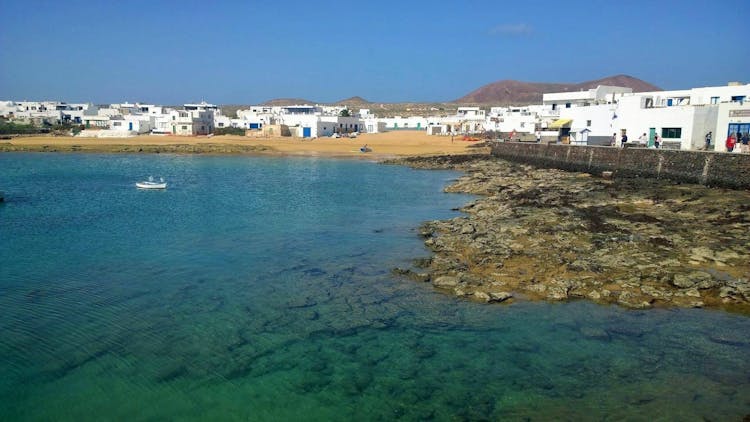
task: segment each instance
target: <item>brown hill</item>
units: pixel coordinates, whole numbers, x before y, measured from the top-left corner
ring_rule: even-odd
[[[632,88],[634,92],[657,91],[661,89],[642,80],[626,75],[617,75],[601,79],[577,83],[536,83],[511,80],[503,80],[486,85],[454,101],[455,103],[502,104],[513,104],[517,105],[541,103],[543,93],[589,90],[599,85],[619,86]]]
[[[360,105],[368,105],[372,103],[363,98],[358,96],[354,96],[347,99],[344,99],[334,103],[334,104],[339,105],[353,105],[351,104]]]

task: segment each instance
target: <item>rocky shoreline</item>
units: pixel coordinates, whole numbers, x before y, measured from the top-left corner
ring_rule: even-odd
[[[419,231],[434,257],[415,261],[416,269],[394,269],[395,273],[416,280],[428,282],[441,291],[485,302],[501,302],[516,300],[542,300],[559,301],[579,298],[640,309],[662,306],[697,307],[716,307],[744,313],[750,310],[750,191],[710,188],[699,185],[683,185],[661,180],[627,179],[608,180],[581,173],[536,168],[485,156],[414,157],[387,162],[419,168],[460,170],[466,174],[444,190],[479,195],[478,199],[461,208],[465,215],[446,221],[431,221],[423,224]]]

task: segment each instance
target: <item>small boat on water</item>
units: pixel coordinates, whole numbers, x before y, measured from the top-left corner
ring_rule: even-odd
[[[0,191],[0,202],[4,202],[4,192],[2,191]]]
[[[144,181],[136,182],[136,187],[140,189],[166,189],[167,183],[161,177],[159,182],[154,181],[153,177],[149,176],[148,181]]]

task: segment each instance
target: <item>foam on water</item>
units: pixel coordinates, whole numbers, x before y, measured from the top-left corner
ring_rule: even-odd
[[[586,303],[518,303],[508,306],[487,306],[440,295],[428,285],[393,278],[388,271],[426,253],[414,230],[422,220],[451,218],[451,209],[471,200],[467,196],[441,193],[444,182],[456,174],[350,161],[238,157],[0,154],[0,183],[8,202],[0,207],[0,405],[0,419],[290,419],[294,420],[409,419],[698,419],[737,419],[750,412],[750,321],[747,317],[706,310],[632,311]],[[139,191],[133,183],[151,174],[164,177],[170,188],[165,191]]]

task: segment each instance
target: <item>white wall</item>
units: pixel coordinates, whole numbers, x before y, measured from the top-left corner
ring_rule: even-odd
[[[580,129],[587,128],[591,131],[589,136],[606,136],[611,137],[614,132],[619,132],[617,127],[619,118],[619,114],[616,110],[618,105],[612,104],[604,104],[582,107],[578,107],[564,108],[560,110],[560,119],[572,119],[570,127],[574,129]],[[618,119],[613,119],[614,114],[618,114]],[[592,122],[588,126],[588,120]]]
[[[389,118],[384,118],[378,119],[386,124],[386,129],[391,130],[403,129],[416,130],[425,130],[429,123],[427,119],[421,116],[414,116],[406,117],[397,116]]]
[[[660,139],[665,142],[680,142],[680,149],[690,149],[692,144],[695,108],[691,106],[679,106],[652,108],[642,108],[638,96],[620,99],[617,112],[618,116],[615,120],[614,128],[618,135],[618,142],[621,134],[621,129],[626,129],[629,141],[635,141],[643,133],[649,134],[650,128],[655,128],[658,136],[662,138],[662,128],[681,128],[681,138],[674,139]]]

